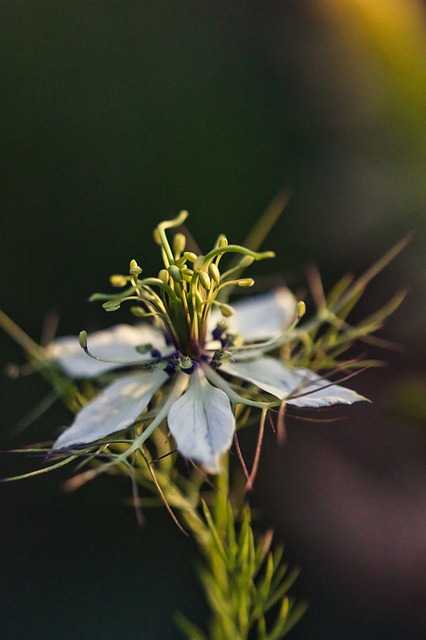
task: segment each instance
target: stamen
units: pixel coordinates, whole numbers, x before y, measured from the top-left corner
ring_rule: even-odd
[[[212,286],[211,280],[208,274],[204,271],[200,271],[199,275],[199,279],[201,284],[206,291],[209,291],[211,288],[211,284]]]
[[[117,287],[122,287],[126,285],[129,280],[129,278],[122,275],[116,274],[110,276],[110,282],[112,286]]]
[[[193,268],[194,272],[199,273],[202,269],[205,262],[205,256],[201,255],[197,256],[193,264]]]
[[[174,256],[167,238],[166,233],[165,234],[166,229],[174,228],[179,226],[185,221],[188,216],[188,212],[184,210],[175,218],[171,220],[162,222],[157,226],[154,232],[154,239],[157,243],[161,245],[164,253],[163,257],[166,268],[170,266],[174,261]]]
[[[256,252],[239,245],[227,245],[227,246],[215,248],[205,255],[204,260],[204,264],[209,263],[214,257],[228,253],[237,253],[249,256],[257,260],[261,260],[275,257],[275,253],[271,251],[260,252]]]
[[[95,355],[89,351],[87,341],[87,332],[83,330],[79,335],[79,340],[80,346],[88,356],[97,361],[112,364],[120,364],[128,366],[135,365],[145,368],[151,368],[157,364],[162,362],[167,361],[167,358],[160,357],[156,357],[152,359],[146,360],[125,361],[115,360],[106,359]]]
[[[255,283],[254,279],[250,278],[246,278],[242,279],[228,280],[227,281],[220,284],[218,288],[218,292],[220,291],[226,287],[230,286],[249,287],[253,286]]]
[[[228,246],[228,242],[227,238],[224,234],[220,234],[218,237],[216,244],[217,247],[222,248]]]
[[[194,263],[197,258],[197,255],[193,252],[189,251],[185,251],[183,255],[187,260],[193,263]]]
[[[180,233],[176,233],[173,239],[173,250],[175,255],[175,259],[178,259],[183,253],[185,249],[186,243],[186,238],[184,234]]]
[[[130,275],[134,276],[140,275],[138,274],[142,273],[142,269],[138,264],[136,260],[132,259],[130,262],[130,266],[129,271]]]
[[[123,297],[134,294],[136,290],[136,287],[132,286],[126,290],[116,294],[109,294],[97,293],[93,294],[88,298],[89,302],[104,301],[121,300]]]
[[[211,262],[208,268],[209,274],[213,281],[217,284],[219,283],[220,279],[220,272],[218,267],[215,263]]]
[[[158,276],[163,282],[163,283],[168,284],[170,279],[169,273],[166,268],[165,270],[164,268],[159,271]]]
[[[167,270],[168,272],[175,282],[180,283],[182,282],[182,277],[180,269],[174,264],[173,264],[169,266]]]
[[[249,256],[244,256],[236,266],[223,273],[221,277],[222,281],[228,280],[230,276],[240,272],[250,266],[255,261],[253,257]]]
[[[230,347],[230,348],[236,356],[237,353],[246,354],[252,354],[252,358],[273,350],[287,343],[299,338],[301,333],[306,333],[301,330],[298,332],[294,330],[306,310],[305,302],[301,301],[296,304],[296,314],[293,323],[283,332],[277,336],[266,341],[234,347]]]

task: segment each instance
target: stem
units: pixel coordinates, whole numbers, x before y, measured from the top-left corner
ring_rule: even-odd
[[[0,327],[13,339],[21,346],[28,355],[37,360],[43,359],[43,349],[24,332],[13,320],[2,311],[0,309]]]
[[[305,608],[304,604],[294,607],[286,595],[297,576],[296,571],[286,576],[286,568],[281,562],[282,553],[279,548],[271,552],[272,531],[259,535],[254,534],[251,523],[251,513],[243,491],[232,491],[232,505],[228,454],[222,461],[222,471],[214,478],[214,487],[205,494],[205,501],[200,498],[204,478],[196,471],[189,478],[177,472],[171,475],[168,468],[156,470],[156,476],[161,489],[171,508],[179,511],[181,520],[196,542],[203,561],[198,570],[200,580],[210,611],[207,634],[196,627],[181,614],[177,616],[176,621],[184,635],[190,640],[246,640],[250,637],[266,640],[278,640],[286,635],[302,614]],[[265,614],[270,610],[277,612],[270,619],[269,623],[265,623]],[[202,504],[202,516],[199,507],[200,499]]]

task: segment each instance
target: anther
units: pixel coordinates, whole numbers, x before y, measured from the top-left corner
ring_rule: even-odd
[[[187,260],[185,256],[181,256],[181,257],[175,260],[175,265],[179,267],[180,268],[184,266]]]
[[[296,310],[297,318],[300,319],[305,315],[306,311],[306,305],[304,301],[299,301],[296,306]]]
[[[210,277],[217,283],[220,281],[220,273],[219,269],[216,264],[213,262],[211,262],[208,269]]]
[[[241,279],[237,280],[237,285],[240,287],[249,287],[253,286],[255,281],[251,278],[244,278],[246,279]]]
[[[137,317],[141,317],[145,318],[147,317],[147,313],[143,308],[134,306],[130,308],[130,312],[135,316]]]
[[[85,350],[86,348],[87,350],[87,345],[88,335],[86,331],[84,330],[82,330],[79,334],[79,343],[81,348]]]
[[[116,274],[118,275],[111,275],[110,278],[110,282],[112,286],[117,287],[122,287],[126,285],[128,280],[125,276]]]
[[[182,281],[182,277],[181,273],[179,269],[176,265],[171,265],[167,270],[170,275],[173,279],[174,281],[179,283]]]
[[[186,282],[190,282],[192,278],[194,273],[192,269],[186,268],[184,269],[182,269],[181,272],[183,278]]]
[[[185,253],[184,251],[183,257],[185,257],[187,261],[193,262],[197,259],[197,255],[194,253],[190,251],[186,251]]]
[[[199,275],[199,279],[201,284],[206,291],[209,291],[211,287],[211,282],[210,278],[206,272],[204,271],[200,271]]]
[[[196,258],[193,265],[194,272],[198,273],[199,272],[202,270],[204,262],[204,255],[200,255],[196,257]]]
[[[222,304],[218,305],[222,315],[225,317],[230,317],[234,314],[234,310],[233,307],[225,303],[220,303]]]
[[[244,256],[241,260],[238,267],[245,268],[249,266],[254,263],[254,258],[251,256]]]
[[[186,238],[184,234],[180,233],[176,233],[176,234],[173,239],[173,249],[175,256],[180,256],[183,252],[185,248],[186,244]]]
[[[130,261],[130,266],[129,273],[132,275],[139,275],[142,271],[142,269],[137,263],[134,259]]]
[[[158,274],[158,277],[166,284],[168,284],[170,279],[169,272],[166,270],[168,269],[161,269]]]
[[[116,311],[116,310],[120,309],[121,304],[119,303],[115,300],[110,300],[112,301],[108,301],[102,304],[102,307],[108,312]]]

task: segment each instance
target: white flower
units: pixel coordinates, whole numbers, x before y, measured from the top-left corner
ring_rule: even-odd
[[[79,445],[86,445],[131,427],[148,406],[154,395],[163,385],[167,385],[166,398],[154,419],[137,440],[140,446],[165,417],[180,453],[212,472],[220,471],[220,456],[231,446],[235,425],[232,405],[238,403],[263,407],[269,405],[245,397],[235,383],[239,380],[250,383],[270,395],[270,405],[285,403],[302,407],[319,407],[339,403],[348,404],[365,399],[354,391],[335,385],[306,369],[287,367],[281,360],[266,354],[275,348],[294,321],[297,311],[296,300],[286,288],[281,289],[233,304],[235,313],[228,321],[226,331],[220,323],[220,315],[213,312],[210,316],[204,341],[189,356],[168,343],[165,333],[147,324],[136,326],[117,325],[108,330],[95,333],[90,337],[90,348],[101,360],[89,358],[81,348],[77,338],[60,338],[49,347],[49,354],[71,378],[92,378],[122,367],[132,367],[132,373],[123,373],[107,386],[78,413],[73,423],[54,443],[53,450],[72,449]],[[229,346],[229,335],[238,336],[237,344]],[[231,387],[228,377],[235,382]],[[151,346],[138,350],[141,345]]]
[[[350,404],[363,398],[351,390],[332,384],[306,369],[288,367],[273,354],[279,352],[279,347],[292,339],[292,331],[303,313],[303,303],[297,303],[293,295],[284,288],[239,302],[231,307],[226,300],[231,287],[250,287],[255,281],[238,277],[252,262],[274,256],[271,252],[258,253],[238,245],[230,245],[223,235],[219,237],[213,249],[204,256],[185,251],[186,238],[178,232],[171,248],[165,230],[181,225],[188,215],[185,211],[173,220],[160,223],[153,234],[161,249],[164,266],[156,277],[140,278],[142,270],[134,259],[130,263],[129,276],[112,276],[113,286],[128,286],[122,293],[113,295],[95,294],[92,299],[103,300],[105,310],[114,311],[124,302],[135,301],[138,305],[132,309],[136,316],[153,318],[153,323],[136,326],[118,325],[91,335],[89,352],[85,331],[77,338],[60,338],[49,346],[47,354],[72,378],[97,378],[116,369],[116,378],[78,413],[73,423],[53,444],[53,451],[72,450],[79,446],[93,444],[116,433],[126,431],[137,423],[145,428],[135,437],[124,455],[128,455],[140,447],[165,418],[180,453],[212,472],[220,471],[220,456],[230,447],[235,429],[233,405],[242,404],[267,410],[285,403],[300,406],[316,407],[339,403]],[[220,272],[219,263],[226,254],[233,254],[238,258],[224,274]],[[152,403],[154,396],[163,386],[165,392]],[[249,390],[242,386],[250,382]]]

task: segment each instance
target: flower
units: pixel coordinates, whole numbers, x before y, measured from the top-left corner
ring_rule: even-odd
[[[144,430],[133,440],[132,451],[141,446],[165,417],[180,454],[200,464],[211,473],[220,471],[220,457],[231,445],[235,429],[234,405],[240,404],[267,409],[284,404],[306,407],[319,407],[339,403],[348,404],[365,399],[354,391],[331,383],[305,368],[289,367],[276,355],[282,345],[291,340],[292,332],[304,311],[304,303],[298,303],[288,289],[282,288],[229,305],[224,295],[234,286],[252,286],[253,280],[246,278],[232,278],[254,261],[273,256],[272,252],[257,253],[238,245],[228,245],[225,236],[220,236],[213,250],[204,256],[185,251],[185,236],[176,233],[172,251],[165,231],[182,223],[187,214],[183,211],[177,219],[159,224],[153,236],[161,247],[165,266],[156,278],[139,278],[142,270],[133,259],[130,264],[129,276],[113,276],[112,283],[130,287],[117,296],[97,294],[91,298],[105,300],[103,307],[112,312],[127,300],[134,300],[142,304],[132,310],[136,315],[153,318],[154,324],[145,323],[134,326],[120,324],[91,335],[89,352],[86,333],[82,332],[79,338],[61,337],[49,346],[48,354],[71,378],[96,378],[115,370],[116,376],[95,398],[81,409],[71,426],[62,433],[53,445],[53,451],[69,450],[96,442],[118,432],[128,430],[138,421],[147,423]],[[220,259],[229,252],[242,256],[236,266],[221,274],[219,270]],[[144,420],[144,412],[162,386],[165,391],[160,402],[149,413],[151,422]],[[247,383],[251,384],[248,390],[242,386]]]

